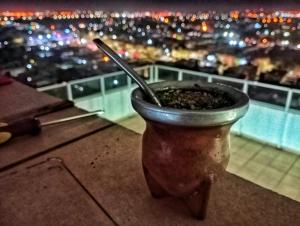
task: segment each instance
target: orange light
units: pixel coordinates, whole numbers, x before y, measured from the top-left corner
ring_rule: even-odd
[[[196,19],[196,15],[193,15],[191,19],[191,20],[193,23]]]
[[[290,19],[289,17],[287,20],[287,23],[291,23],[292,21],[291,17]]]
[[[273,22],[276,23],[278,22],[278,18],[276,16],[274,19],[273,17]]]
[[[266,23],[268,21],[264,18],[262,21],[262,23]]]
[[[284,21],[282,17],[280,17],[279,20],[280,23],[283,23]]]
[[[267,38],[263,38],[262,41],[263,44],[266,44],[268,42]]]
[[[230,12],[230,17],[234,19],[238,19],[239,17],[239,12],[237,11],[234,11]]]
[[[53,30],[55,29],[55,25],[50,25],[50,29]]]
[[[208,31],[208,27],[206,23],[207,22],[202,22],[202,31],[207,32]]]
[[[271,18],[267,18],[267,23],[271,23]]]
[[[103,59],[104,62],[109,62],[110,60],[108,56],[104,56]]]
[[[169,19],[167,18],[165,18],[164,21],[165,23],[169,23]]]

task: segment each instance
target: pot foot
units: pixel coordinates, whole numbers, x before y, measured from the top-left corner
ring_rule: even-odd
[[[209,197],[210,190],[211,186],[211,182],[209,181],[203,181],[196,191],[195,191],[190,195],[186,197],[183,198],[193,216],[200,220],[204,220],[206,216],[207,209]]]
[[[166,191],[159,185],[157,181],[153,178],[145,167],[143,167],[143,169],[145,177],[147,184],[152,196],[157,199],[162,198],[168,195]]]

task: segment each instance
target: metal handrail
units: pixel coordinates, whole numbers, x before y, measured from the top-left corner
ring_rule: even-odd
[[[59,83],[47,86],[37,88],[37,91],[43,92],[46,91],[59,88],[65,87],[67,86],[67,82],[61,82],[63,83]]]
[[[279,86],[261,82],[248,80],[236,78],[226,77],[218,75],[211,74],[203,72],[194,71],[186,69],[181,69],[163,65],[154,65],[156,66],[160,69],[163,69],[173,71],[178,71],[176,72],[182,71],[183,73],[197,75],[204,77],[211,77],[214,79],[218,79],[235,82],[242,83],[247,83],[253,85],[259,86],[267,88],[272,88],[276,90],[287,91],[291,90],[291,89],[291,88]],[[299,91],[296,90],[298,89],[292,89],[300,93],[300,89]]]

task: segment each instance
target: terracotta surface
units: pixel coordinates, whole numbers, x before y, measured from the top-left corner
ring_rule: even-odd
[[[16,81],[8,85],[0,86],[0,98],[1,96],[0,105],[0,121],[7,121],[18,118],[22,115],[30,113],[50,104],[58,103],[62,101],[57,98],[48,95],[44,93],[38,92],[31,88],[27,86]]]
[[[44,127],[39,135],[35,136],[28,135],[16,138],[3,145],[0,145],[0,170],[14,163],[22,161],[31,157],[48,151],[56,147],[67,143],[75,140],[106,127],[112,124],[111,123],[96,116],[91,116],[91,117],[60,124]],[[69,108],[64,110],[63,110],[40,117],[41,121],[46,121],[75,115],[84,113],[85,112],[76,108]]]
[[[252,183],[225,172],[225,178],[221,181],[212,186],[207,217],[205,220],[200,222],[196,219],[192,218],[184,203],[177,199],[168,197],[163,199],[153,199],[147,187],[144,177],[141,162],[141,136],[122,128],[118,126],[113,126],[80,140],[60,148],[35,161],[40,161],[50,156],[58,156],[63,159],[68,167],[76,177],[119,225],[155,225],[159,225],[163,226],[168,225],[184,225],[241,226],[261,226],[270,225],[274,226],[289,225],[299,225],[300,219],[300,204],[297,202],[260,187]]]
[[[108,226],[115,225],[101,209],[98,204],[89,195],[76,181],[63,165],[57,160],[51,160],[34,165],[29,168],[21,168],[12,174],[1,175],[0,180],[0,225],[19,226],[17,225],[28,226],[41,225],[45,226],[80,225],[92,226],[97,225]]]
[[[213,127],[198,127],[200,128],[175,126],[149,121],[147,121],[146,129],[143,135],[142,156],[142,162],[146,180],[149,188],[152,194],[155,198],[161,198],[169,195],[183,199],[186,203],[194,216],[200,219],[205,218],[211,185],[219,179],[224,173],[229,161],[229,134],[230,125]]]

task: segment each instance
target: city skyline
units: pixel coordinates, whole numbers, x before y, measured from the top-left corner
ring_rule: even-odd
[[[229,0],[225,3],[221,0],[201,0],[179,1],[175,3],[171,0],[150,1],[142,0],[128,0],[124,5],[124,1],[118,0],[108,2],[103,0],[88,0],[84,1],[80,0],[75,1],[67,0],[56,2],[49,0],[42,1],[38,0],[32,0],[29,5],[27,0],[2,0],[0,3],[0,11],[9,10],[58,10],[67,9],[71,10],[78,9],[89,9],[112,10],[127,10],[131,11],[138,10],[168,10],[172,11],[176,10],[185,11],[217,10],[219,11],[235,9],[256,9],[263,8],[267,10],[281,9],[286,10],[296,10],[300,9],[300,2],[295,0],[280,1],[272,0],[267,0],[263,1],[259,0],[248,1],[240,0]]]

